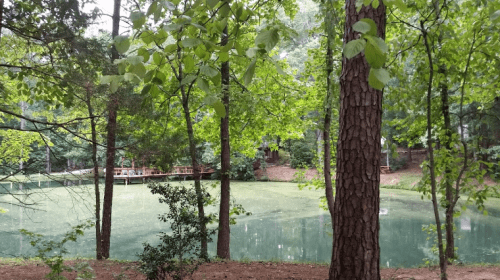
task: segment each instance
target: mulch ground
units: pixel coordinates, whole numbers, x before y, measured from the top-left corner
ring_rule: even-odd
[[[322,265],[264,262],[251,262],[247,263],[231,262],[214,262],[204,264],[196,271],[191,279],[306,279],[327,279],[329,267]],[[142,280],[147,278],[138,271],[138,263],[134,262],[98,261],[92,260],[87,261],[92,268],[96,279],[117,279]],[[19,263],[0,263],[0,280],[41,280],[49,272],[48,268],[41,263],[27,261]],[[500,279],[500,266],[484,266],[480,267],[453,266],[448,269],[448,279],[459,280],[469,279],[474,280],[491,280]],[[386,269],[381,270],[382,279],[439,279],[439,268]],[[77,272],[66,272],[61,274],[69,279],[77,279]],[[66,263],[73,266],[76,261],[70,261]]]

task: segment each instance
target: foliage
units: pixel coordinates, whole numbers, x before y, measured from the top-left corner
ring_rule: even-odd
[[[299,140],[292,144],[291,149],[290,163],[292,168],[301,168],[309,166],[311,166],[315,157],[314,148],[309,144],[304,141]]]
[[[155,247],[147,243],[144,243],[144,251],[138,255],[141,262],[140,270],[145,273],[148,279],[165,279],[169,276],[175,279],[182,279],[191,274],[196,270],[202,261],[199,257],[201,257],[201,253],[200,241],[206,233],[209,241],[211,241],[210,237],[216,230],[208,230],[205,234],[200,228],[200,222],[197,211],[197,195],[194,189],[181,185],[160,184],[152,181],[148,186],[151,190],[152,194],[156,194],[160,195],[159,201],[168,205],[169,212],[159,216],[160,221],[169,223],[172,230],[171,236],[164,232],[159,232],[161,243]],[[204,189],[202,194],[206,203],[210,200],[210,196]],[[214,216],[206,216],[203,221],[206,224],[212,220]]]
[[[289,152],[281,149],[278,150],[279,159],[278,164],[280,165],[284,165],[290,163],[290,160],[291,156]]]
[[[35,256],[41,259],[52,271],[46,275],[46,278],[53,280],[58,280],[67,279],[60,274],[65,271],[71,271],[76,269],[63,264],[63,255],[68,253],[67,249],[64,247],[66,242],[71,241],[76,242],[79,235],[82,236],[85,230],[94,226],[95,225],[92,221],[88,221],[79,225],[72,227],[72,229],[66,233],[61,241],[45,240],[43,235],[34,233],[24,229],[18,231],[30,240],[30,244],[37,249],[37,253]],[[88,266],[76,267],[84,271],[78,277],[88,277],[80,279],[92,279],[93,276]]]

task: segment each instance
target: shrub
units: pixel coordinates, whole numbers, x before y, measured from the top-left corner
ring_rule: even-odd
[[[278,163],[279,165],[283,165],[289,163],[290,161],[290,153],[286,151],[282,150],[278,150],[279,159]]]
[[[43,235],[34,233],[24,229],[19,230],[21,234],[25,235],[30,240],[30,244],[37,249],[36,257],[40,258],[52,271],[46,275],[46,278],[53,280],[57,280],[68,279],[60,274],[63,272],[76,270],[81,271],[82,269],[82,273],[78,273],[79,279],[93,279],[94,277],[92,270],[88,264],[82,266],[70,267],[63,264],[63,255],[68,253],[67,249],[64,246],[66,242],[71,241],[76,242],[78,235],[84,235],[84,230],[94,226],[95,224],[90,221],[85,222],[74,227],[64,235],[64,238],[58,242],[51,240],[45,240]]]
[[[168,184],[160,184],[152,181],[148,186],[153,194],[160,194],[159,202],[168,204],[169,212],[159,216],[159,219],[164,222],[169,222],[173,233],[169,235],[163,232],[159,234],[161,242],[158,246],[154,247],[147,243],[144,243],[144,251],[138,255],[141,262],[140,270],[146,274],[147,279],[167,279],[168,276],[174,279],[182,279],[192,274],[202,262],[201,255],[200,241],[204,234],[201,230],[197,206],[197,196],[194,188],[187,188],[183,185],[175,186]],[[207,230],[208,241],[211,241],[210,237],[216,230]],[[212,220],[214,216],[205,217],[205,225]],[[209,199],[209,194],[203,190],[203,194],[207,202]]]
[[[390,167],[392,171],[396,171],[405,167],[407,162],[407,158],[405,157],[398,157],[396,158],[390,157],[389,160]]]
[[[292,168],[299,168],[309,166],[311,166],[315,156],[313,148],[308,144],[303,141],[298,141],[291,145],[291,150],[290,163]]]

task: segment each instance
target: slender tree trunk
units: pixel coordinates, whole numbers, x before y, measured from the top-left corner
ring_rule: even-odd
[[[113,192],[114,176],[115,146],[117,113],[118,103],[118,98],[116,94],[112,92],[108,105],[108,122],[107,129],[108,133],[107,138],[107,142],[105,184],[103,210],[101,240],[102,240],[101,247],[102,257],[106,259],[110,257],[111,220]],[[121,0],[115,0],[114,5],[113,22],[112,37],[115,38],[119,33],[120,12]],[[114,46],[112,46],[112,59],[113,61],[119,58],[119,54]]]
[[[441,227],[441,223],[439,215],[439,207],[437,202],[436,187],[435,165],[434,161],[432,134],[431,109],[431,104],[432,100],[431,98],[432,92],[433,72],[434,74],[432,56],[427,37],[427,32],[423,22],[421,22],[421,29],[428,58],[429,64],[429,79],[427,93],[427,141],[428,149],[429,163],[431,186],[431,191],[434,214],[436,223],[436,227],[438,238],[438,247],[440,263],[441,275],[441,280],[447,280],[447,264],[445,256],[443,249],[443,241]]]
[[[333,11],[330,11],[331,6],[329,1],[326,8],[326,19],[327,43],[326,64],[327,82],[326,107],[324,119],[323,144],[324,146],[323,164],[325,184],[325,193],[327,200],[327,204],[331,219],[333,222],[334,216],[334,201],[333,188],[331,176],[331,142],[330,135],[332,115],[333,85],[332,77],[333,69],[333,52],[331,46],[333,42],[333,37],[332,26],[334,23],[332,19],[332,15]],[[333,223],[332,224],[332,229],[334,228]]]
[[[87,107],[90,119],[92,140],[92,158],[94,173],[94,182],[95,198],[96,202],[95,207],[95,212],[96,224],[95,228],[96,240],[96,260],[102,260],[101,239],[101,230],[100,207],[100,201],[99,178],[99,173],[97,157],[97,137],[95,117],[93,111],[91,103],[91,99],[92,95],[89,85],[87,85],[87,94],[86,99]]]
[[[2,33],[1,33],[3,26],[3,14],[4,4],[4,0],[0,0],[0,43],[1,41]]]
[[[451,175],[452,171],[450,166],[447,163],[444,176],[442,180],[444,180],[446,203],[446,209],[445,213],[446,217],[446,251],[445,256],[447,260],[455,259],[454,232],[453,211],[454,213],[454,195]],[[440,85],[441,90],[442,112],[444,120],[444,128],[445,132],[444,139],[442,139],[443,146],[449,153],[451,150],[451,136],[452,138],[450,115],[448,97],[448,85],[443,81]],[[444,65],[440,68],[440,72],[446,76],[446,69],[442,68]]]
[[[339,135],[337,145],[336,192],[334,206],[334,217],[333,221],[334,231],[332,258],[329,279],[380,279],[379,217],[379,189],[380,179],[382,91],[371,88],[368,83],[369,66],[362,54],[350,59],[343,58],[342,70],[340,81],[341,90],[340,99]],[[344,36],[344,43],[358,38],[352,28],[353,24],[363,18],[371,18],[378,25],[378,36],[385,39],[385,7],[381,2],[377,10],[370,6],[362,8],[358,14],[356,10],[355,1],[346,1],[346,18]]]
[[[197,203],[200,226],[200,230],[203,234],[200,241],[201,245],[201,251],[200,258],[207,260],[208,258],[208,246],[207,248],[208,239],[205,220],[204,207],[204,198],[202,193],[200,168],[196,156],[196,142],[194,138],[194,134],[190,111],[189,108],[189,91],[186,91],[185,85],[181,85],[180,87],[183,110],[186,122],[189,146],[189,150],[192,163],[195,187],[195,191],[197,195]],[[178,80],[180,84],[183,77],[183,70],[182,65],[178,65]],[[182,49],[179,47],[177,51],[179,61],[182,61]]]
[[[202,195],[200,175],[200,168],[196,158],[196,141],[195,143],[193,128],[189,109],[188,98],[184,86],[181,86],[182,101],[187,128],[190,155],[193,168],[193,173],[195,185],[195,190],[197,194],[197,198],[198,214],[200,222],[200,230],[204,233],[201,242],[201,258],[208,259],[208,255],[207,240],[208,239],[205,221],[204,208],[204,199]]]
[[[45,170],[48,175],[51,171],[51,167],[50,154],[50,148],[47,144],[46,147],[46,170]]]
[[[27,108],[28,107],[26,102],[22,101],[20,102],[21,114],[23,116],[25,116],[25,112]],[[20,121],[20,130],[25,130],[26,126],[26,120],[23,118],[21,118]],[[22,159],[21,159],[19,163],[19,170],[23,170],[24,166]],[[23,156],[22,153],[21,156]],[[22,152],[23,154],[23,151]]]
[[[229,62],[227,61],[222,63],[221,70],[222,102],[224,105],[226,114],[224,118],[221,118],[221,126],[220,130],[221,140],[221,196],[219,216],[219,227],[217,245],[217,257],[224,259],[230,259],[230,225],[229,221],[230,201],[230,156],[229,121],[229,80],[230,76],[229,69]],[[221,46],[225,46],[228,41],[228,29],[226,25],[223,31],[221,41]]]

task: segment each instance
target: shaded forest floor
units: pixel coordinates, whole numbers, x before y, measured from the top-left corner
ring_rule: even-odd
[[[214,262],[203,264],[194,274],[192,279],[316,279],[327,279],[329,266],[319,264],[306,264],[267,262],[234,262]],[[138,271],[138,263],[134,262],[86,260],[97,280],[117,279],[142,280],[147,278]],[[50,270],[40,262],[32,261],[9,261],[0,259],[0,280],[16,280],[20,279],[33,280],[44,279],[44,275]],[[500,279],[500,266],[487,265],[481,266],[450,266],[448,272],[448,278],[456,280],[477,280],[481,279],[488,280]],[[435,267],[429,268],[406,268],[402,269],[386,268],[381,268],[381,277],[386,280],[399,279],[439,279],[439,269]],[[78,277],[77,272],[65,272],[61,274],[69,279],[74,279]],[[76,261],[67,261],[66,265],[74,265]]]

